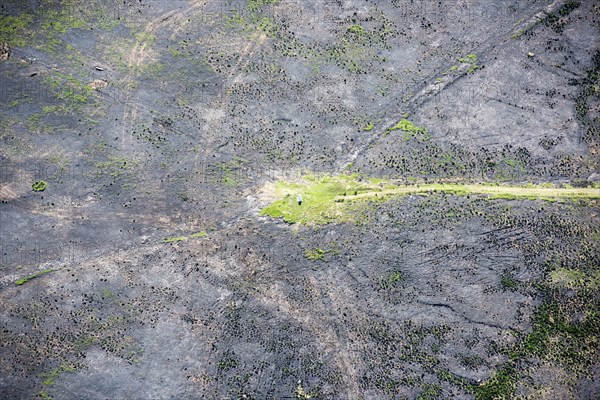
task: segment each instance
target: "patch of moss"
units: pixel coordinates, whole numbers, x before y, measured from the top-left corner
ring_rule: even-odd
[[[401,272],[394,272],[389,276],[387,280],[390,284],[394,284],[403,280],[403,276]]]
[[[519,160],[513,159],[505,159],[503,160],[508,166],[515,167],[523,167],[523,162]]]
[[[0,42],[6,42],[13,46],[21,47],[27,45],[29,28],[33,21],[33,15],[25,13],[15,16],[8,15],[0,17]]]
[[[478,69],[481,68],[477,65],[473,65],[467,70],[467,74],[470,74],[474,72]]]

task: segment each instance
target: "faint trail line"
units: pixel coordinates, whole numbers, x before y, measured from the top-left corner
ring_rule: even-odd
[[[148,36],[155,33],[158,29],[178,23],[180,19],[194,10],[204,5],[207,1],[195,1],[193,5],[181,11],[176,10],[172,10],[155,18],[145,26],[142,37],[147,39],[142,42],[136,42],[129,54],[127,65],[128,65],[128,73],[125,86],[126,90],[124,94],[127,99],[131,95],[131,84],[135,75],[139,72],[139,69],[148,55],[146,51],[148,44],[147,40]],[[135,123],[138,110],[136,106],[128,105],[129,102],[125,102],[122,120],[123,124],[121,134],[121,152],[125,153],[127,148],[126,137],[126,133]]]
[[[421,304],[434,307],[438,307],[445,308],[449,310],[456,315],[462,318],[471,323],[476,324],[483,325],[498,329],[506,329],[517,330],[509,325],[504,326],[500,324],[494,322],[486,321],[481,321],[473,319],[467,316],[463,313],[458,311],[452,306],[448,304],[437,301],[417,300],[418,303]]]
[[[335,319],[332,318],[324,321],[329,322],[328,327],[335,339],[332,344],[336,349],[336,357],[340,365],[346,372],[342,378],[346,388],[350,393],[350,398],[354,398],[359,395],[360,391],[358,384],[359,380],[359,375],[354,367],[355,364],[347,350],[350,347],[347,338],[347,328],[336,323]],[[333,310],[343,305],[343,301],[339,301],[339,299],[335,298],[336,294],[331,292],[323,287],[322,283],[318,282],[315,277],[311,277],[309,282],[321,293],[320,300],[320,304],[316,305],[320,308],[319,314],[326,315],[328,311],[330,314],[335,313],[339,318],[339,312]],[[334,306],[334,302],[337,307]]]
[[[340,158],[338,165],[339,169],[343,169],[347,165],[353,162],[376,142],[386,135],[388,127],[392,126],[400,120],[405,113],[409,113],[433,97],[437,95],[443,90],[468,75],[463,67],[462,73],[440,84],[434,80],[439,76],[439,71],[435,71],[431,75],[420,81],[422,83],[414,88],[417,92],[406,101],[402,100],[406,94],[406,90],[401,91],[396,93],[392,99],[377,110],[373,115],[382,117],[383,128],[379,128],[377,132],[373,131],[368,140],[345,158]],[[486,56],[490,50],[499,46],[503,46],[511,40],[510,36],[520,31],[523,26],[529,26],[533,23],[538,23],[545,14],[554,12],[560,8],[565,2],[565,0],[556,0],[543,10],[536,13],[524,23],[517,23],[513,25],[509,31],[500,32],[486,40],[476,49],[472,49],[471,52],[478,54],[479,61],[484,63],[489,60]],[[384,118],[384,114],[391,110],[391,114]],[[449,69],[451,62],[444,66]],[[402,101],[402,107],[399,107]]]

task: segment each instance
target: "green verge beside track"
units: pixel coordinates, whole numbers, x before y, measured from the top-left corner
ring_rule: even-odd
[[[397,196],[416,195],[426,195],[433,192],[441,192],[459,196],[474,195],[482,195],[492,199],[505,199],[509,200],[520,199],[554,201],[558,200],[569,201],[584,199],[600,199],[600,188],[585,188],[557,187],[551,184],[546,184],[513,186],[490,183],[472,184],[448,183],[439,183],[404,185],[396,185],[387,180],[379,179],[364,179],[356,175],[320,176],[308,175],[296,182],[280,181],[275,183],[272,195],[280,198],[261,210],[261,214],[277,218],[283,218],[286,222],[313,225],[320,225],[332,222],[353,222],[356,211],[367,202],[384,201]],[[299,193],[303,199],[302,205],[298,205],[296,200]]]

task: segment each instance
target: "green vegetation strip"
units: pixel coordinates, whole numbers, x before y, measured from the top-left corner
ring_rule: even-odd
[[[187,240],[188,236],[179,236],[175,237],[171,237],[165,238],[163,239],[163,243],[175,243]],[[194,238],[203,238],[208,237],[208,235],[205,231],[201,231],[190,235],[189,237]]]
[[[416,186],[399,186],[394,188],[372,193],[364,193],[353,196],[348,196],[349,200],[365,197],[403,195],[423,193],[435,191],[443,192],[457,195],[480,194],[489,195],[493,198],[513,199],[517,199],[521,198],[534,200],[539,199],[557,199],[600,198],[600,189],[590,188],[562,188],[538,186],[501,186],[481,184],[427,184]]]
[[[550,185],[502,186],[494,184],[468,184],[436,183],[406,186],[394,185],[389,181],[381,179],[362,179],[356,175],[320,176],[308,175],[298,182],[277,181],[270,190],[279,199],[261,210],[261,214],[275,218],[283,218],[286,222],[310,225],[320,225],[332,222],[353,222],[362,206],[374,201],[384,201],[397,196],[416,195],[425,195],[432,192],[442,192],[459,196],[474,195],[484,195],[494,199],[520,199],[553,201],[560,199],[568,200],[585,199],[600,199],[600,188],[563,188]],[[302,195],[302,205],[297,204],[297,195]]]
[[[55,271],[52,269],[47,269],[20,279],[16,281],[15,282],[16,285],[22,285],[27,282],[33,279],[38,277],[49,273]]]

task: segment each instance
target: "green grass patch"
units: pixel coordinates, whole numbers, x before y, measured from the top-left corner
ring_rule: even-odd
[[[139,164],[138,160],[126,158],[119,155],[109,154],[106,161],[101,162],[94,164],[100,174],[106,174],[114,178],[117,178],[130,170]]]
[[[430,139],[430,135],[425,128],[419,127],[409,120],[403,117],[395,126],[388,128],[386,133],[399,130],[405,132],[402,140],[407,141],[414,137],[421,141],[425,141]]]
[[[226,162],[220,164],[219,167],[221,171],[220,182],[229,187],[234,187],[238,185],[239,179],[242,175],[238,173],[247,161],[243,159],[238,157],[233,157],[230,161]]]
[[[218,364],[218,369],[225,372],[230,370],[231,369],[237,368],[238,364],[238,362],[234,356],[230,352],[226,352],[221,359]]]
[[[279,199],[262,209],[260,214],[277,218],[283,218],[286,222],[310,225],[323,225],[329,223],[355,222],[358,213],[370,202],[381,202],[393,197],[419,194],[424,195],[433,192],[442,192],[459,196],[474,195],[483,195],[491,199],[500,199],[517,200],[521,199],[554,201],[563,200],[600,199],[600,190],[593,188],[566,188],[546,187],[539,185],[526,187],[491,184],[461,184],[439,183],[401,186],[395,185],[384,179],[360,179],[358,174],[350,175],[325,176],[317,177],[313,175],[306,176],[300,181],[295,182],[279,181],[267,187]],[[304,198],[301,206],[296,200],[299,193]]]
[[[296,398],[299,399],[308,399],[319,398],[320,396],[320,387],[318,386],[310,390],[307,390],[303,388],[300,381],[299,381],[296,388]]]
[[[251,11],[255,11],[260,8],[266,5],[275,5],[279,4],[280,0],[248,0],[247,3]]]
[[[413,186],[399,186],[377,193],[378,196],[386,196],[405,195],[432,192],[444,192],[449,194],[460,195],[478,194],[490,196],[491,199],[526,199],[530,200],[583,199],[600,199],[600,191],[596,189],[584,188],[550,188],[538,186],[532,187],[506,186],[483,184],[478,185],[474,184],[434,184],[436,183]],[[349,196],[349,200],[365,197],[373,196],[375,194],[369,192],[355,196]]]
[[[304,256],[308,259],[312,261],[314,261],[323,260],[325,255],[328,251],[320,248],[316,248],[314,249],[306,249],[304,252]]]
[[[535,355],[543,359],[558,361],[572,369],[587,368],[596,356],[598,347],[594,344],[597,340],[598,327],[600,322],[600,314],[594,309],[594,302],[590,300],[591,306],[586,305],[586,309],[583,313],[585,317],[580,320],[574,320],[565,310],[565,306],[555,303],[547,303],[542,305],[533,319],[534,325],[534,330],[526,336],[520,348],[515,350],[516,354]]]
[[[347,30],[348,32],[358,36],[363,36],[367,33],[364,27],[363,27],[359,25],[351,25]]]
[[[24,13],[18,16],[11,16],[9,15],[0,17],[0,42],[7,42],[12,46],[22,47],[26,45],[30,26],[33,21],[33,15]]]
[[[512,39],[516,39],[520,37],[528,31],[525,29],[520,29],[509,37]]]
[[[164,244],[165,243],[173,243],[183,241],[188,239],[188,237],[186,236],[178,236],[176,237],[172,237],[163,239]],[[194,238],[201,238],[208,237],[208,233],[205,231],[201,231],[190,235],[189,237]],[[208,229],[211,230],[211,228]]]
[[[519,282],[507,271],[502,274],[501,279],[501,286],[503,290],[508,291],[514,291],[518,288]]]
[[[43,381],[43,385],[48,386],[50,386],[55,384],[55,380],[59,377],[62,372],[75,372],[76,369],[66,363],[61,363],[59,366],[48,373],[47,373],[42,376],[46,379]]]
[[[44,181],[35,181],[32,185],[32,190],[38,192],[44,191],[46,189],[47,185],[48,184]]]
[[[434,400],[439,398],[442,394],[442,388],[439,384],[435,384],[427,383],[423,385],[421,394],[417,397],[417,400]]]
[[[467,69],[467,74],[470,74],[474,72],[481,67],[477,64],[478,58],[476,54],[468,54],[468,55],[464,57],[459,59],[458,61],[462,63],[470,64],[470,66],[468,70]]]
[[[511,398],[517,383],[518,377],[512,365],[510,363],[505,365],[499,370],[487,381],[484,384],[474,387],[475,399],[482,400],[486,400]]]
[[[467,74],[469,74],[474,73],[477,69],[481,68],[477,65],[471,65],[469,69],[467,70]]]
[[[564,268],[558,268],[550,273],[550,285],[554,287],[562,287],[573,288],[585,286],[586,282],[586,275],[584,272],[576,270],[572,270]]]
[[[141,31],[135,34],[135,38],[138,43],[152,44],[156,41],[156,37],[154,34],[143,31]]]
[[[31,280],[36,278],[54,271],[55,270],[50,268],[28,276],[20,279],[16,281],[15,282],[16,285],[22,285]]]
[[[387,276],[384,276],[380,278],[380,284],[382,288],[386,289],[390,289],[394,287],[399,283],[400,283],[404,280],[404,276],[401,272],[397,271],[396,271]]]
[[[403,280],[403,275],[400,273],[402,272],[394,272],[389,276],[387,280],[389,284],[394,284]]]
[[[74,342],[74,349],[79,352],[86,350],[95,344],[99,341],[97,337],[95,336],[88,336],[86,337],[78,340]]]
[[[187,237],[185,236],[180,236],[176,237],[172,237],[163,239],[163,242],[166,243],[171,243],[183,241],[187,239]]]
[[[470,54],[463,58],[460,58],[458,61],[462,63],[467,63],[472,64],[476,63],[478,59],[476,55],[474,54]]]
[[[563,17],[568,15],[574,10],[579,7],[581,3],[578,1],[573,0],[569,0],[565,2],[565,4],[558,10],[558,14]]]
[[[72,0],[63,0],[61,10],[54,9],[55,2],[45,1],[38,3],[37,14],[44,16],[40,22],[35,21],[36,17],[33,13],[23,12],[16,16],[8,15],[0,16],[0,42],[7,42],[13,47],[31,46],[58,57],[75,58],[72,47],[67,47],[61,38],[71,29],[85,28],[88,24],[85,19],[73,11]],[[70,53],[64,53],[67,49]]]
[[[368,192],[374,193],[383,188],[366,181],[359,180],[357,175],[320,176],[309,175],[304,177],[302,181],[296,182],[279,181],[275,183],[272,189],[279,199],[263,209],[259,214],[270,216],[274,218],[283,218],[286,222],[313,225],[321,225],[333,222],[353,221],[354,217],[355,206],[344,202],[344,198]],[[297,204],[297,194],[303,195],[302,205]]]
[[[53,399],[50,395],[46,389],[50,387],[55,385],[60,376],[63,372],[67,372],[71,373],[77,371],[74,367],[64,362],[57,367],[49,372],[42,374],[42,385],[45,389],[40,391],[38,394],[40,398],[47,400],[51,400]]]

